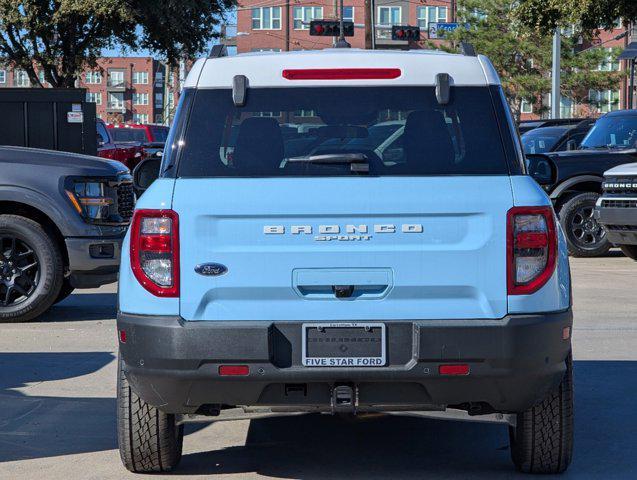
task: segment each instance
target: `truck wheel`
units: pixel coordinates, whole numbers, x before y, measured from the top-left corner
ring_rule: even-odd
[[[628,257],[636,261],[637,261],[637,245],[623,245],[621,246],[620,247],[621,251]]]
[[[575,195],[566,202],[559,211],[559,220],[566,237],[568,246],[569,253],[573,256],[578,257],[594,257],[606,254],[610,250],[611,245],[607,238],[605,230],[603,228],[594,217],[595,204],[600,195],[593,192],[589,192]]]
[[[566,371],[559,387],[545,397],[542,401],[526,411],[517,414],[517,427],[509,427],[511,454],[513,462],[518,470],[527,473],[550,474],[562,473],[567,469],[572,459],[573,437],[573,399],[572,358],[570,354],[566,361]]]
[[[71,284],[69,278],[65,278],[63,281],[60,291],[54,303],[55,304],[57,304],[61,302],[65,299],[72,294],[75,289]]]
[[[37,222],[24,217],[13,215],[0,215],[0,322],[24,322],[34,319],[48,309],[58,296],[63,280],[63,263],[61,254],[55,241]]]
[[[181,460],[183,440],[183,425],[177,425],[175,415],[166,414],[145,402],[131,389],[123,371],[121,359],[118,359],[117,402],[117,419],[118,441],[121,460],[129,471],[138,473],[149,472],[164,472],[169,471],[176,467]]]

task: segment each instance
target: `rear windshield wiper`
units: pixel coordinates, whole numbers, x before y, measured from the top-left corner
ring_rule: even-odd
[[[328,154],[291,157],[287,159],[288,162],[293,163],[305,163],[331,165],[332,164],[351,164],[351,172],[364,173],[369,173],[369,167],[367,155],[360,153],[351,153],[347,154],[343,153],[337,154]]]

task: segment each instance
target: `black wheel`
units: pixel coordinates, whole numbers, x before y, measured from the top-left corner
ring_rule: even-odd
[[[55,304],[62,302],[65,299],[72,294],[75,289],[71,284],[69,278],[65,278],[63,281],[60,291],[54,303]]]
[[[524,412],[517,414],[517,426],[509,428],[511,451],[512,459],[517,469],[526,473],[549,474],[562,473],[567,469],[572,459],[573,441],[573,397],[572,358],[570,354],[566,361],[566,371],[560,386],[544,398],[541,402]]]
[[[24,217],[12,215],[0,215],[0,322],[22,322],[32,320],[50,307],[58,296],[63,278],[63,263],[61,254],[55,242],[37,222]]]
[[[625,255],[630,258],[636,261],[637,261],[637,245],[621,245],[620,248]]]
[[[594,257],[603,255],[607,253],[611,247],[611,245],[607,238],[606,232],[594,217],[595,204],[600,195],[596,193],[590,192],[575,195],[563,204],[559,212],[559,220],[567,240],[569,253],[576,257]]]
[[[166,414],[145,402],[131,389],[123,371],[121,359],[118,359],[117,404],[117,419],[118,441],[121,460],[129,471],[138,473],[151,472],[165,472],[174,469],[181,460],[183,441],[183,425],[177,425],[175,415]]]

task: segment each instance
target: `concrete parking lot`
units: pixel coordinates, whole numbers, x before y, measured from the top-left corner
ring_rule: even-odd
[[[115,479],[144,477],[128,474],[121,465],[117,451],[115,421],[116,336],[115,331],[115,286],[74,294],[33,324],[0,324],[0,479]],[[499,425],[384,416],[355,421],[309,415],[187,426],[183,460],[177,473],[170,478],[282,478],[286,479],[373,478],[516,478],[509,456],[506,427]],[[597,259],[574,259],[572,263],[575,303],[574,351],[575,363],[576,442],[574,463],[565,478],[637,479],[636,432],[637,426],[637,264],[617,254]]]

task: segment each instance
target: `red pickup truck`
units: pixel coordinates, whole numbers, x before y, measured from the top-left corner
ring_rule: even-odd
[[[101,120],[97,118],[96,122],[98,146],[98,156],[104,158],[116,160],[126,165],[131,170],[144,158],[144,151],[141,144],[127,143],[119,143],[112,137],[105,123]]]

